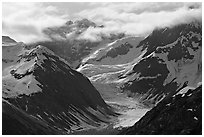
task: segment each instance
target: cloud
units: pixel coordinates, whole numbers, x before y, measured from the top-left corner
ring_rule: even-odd
[[[26,43],[35,42],[45,40],[49,40],[49,38],[42,32],[46,27],[60,26],[66,22],[65,18],[67,18],[67,16],[58,14],[58,10],[56,7],[52,6],[44,6],[43,3],[13,3],[9,2],[7,3],[3,3],[2,6],[2,31],[3,35],[8,35],[10,36],[17,41],[22,41]]]
[[[185,23],[189,22],[196,19],[201,21],[202,15],[202,3],[172,3],[155,3],[146,2],[148,3],[120,2],[119,3],[113,2],[104,3],[104,2],[75,4],[63,3],[60,8],[59,4],[51,3],[53,4],[39,3],[5,3],[5,1],[2,5],[2,29],[3,35],[8,35],[17,41],[22,41],[26,43],[35,42],[44,40],[57,39],[63,40],[68,39],[74,39],[78,37],[77,39],[87,39],[93,41],[99,41],[104,36],[109,37],[111,34],[124,33],[128,35],[141,36],[145,36],[147,35],[156,28],[161,27],[170,27],[178,24]],[[56,34],[51,36],[46,35],[43,31],[46,27],[62,26],[70,17],[77,18],[87,18],[96,23],[105,26],[104,28],[99,28],[89,27],[86,31],[79,35],[74,33],[66,34],[66,38],[63,38]],[[72,14],[69,16],[65,10],[68,5],[73,7],[72,10]],[[83,4],[83,9],[79,6]],[[81,12],[78,12],[80,8]]]
[[[128,35],[145,36],[151,32],[156,28],[161,27],[171,27],[175,25],[184,23],[188,23],[194,20],[202,21],[202,10],[201,3],[97,3],[91,3],[91,5],[95,5],[96,8],[84,10],[77,14],[77,15],[82,17],[87,18],[95,22],[100,24],[104,24],[106,26],[103,28],[90,28],[82,34],[79,38],[84,39],[88,39],[93,41],[100,40],[100,35],[104,35],[108,36],[112,33],[124,33]]]

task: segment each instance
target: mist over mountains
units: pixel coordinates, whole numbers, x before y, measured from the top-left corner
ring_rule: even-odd
[[[67,2],[57,3],[52,3],[48,2],[42,3],[36,2],[20,3],[16,3],[4,3],[2,6],[3,11],[2,18],[2,29],[3,35],[8,35],[13,38],[17,41],[21,41],[25,43],[29,43],[43,41],[47,41],[51,39],[43,33],[46,28],[51,27],[59,27],[66,23],[68,20],[72,20],[74,22],[86,18],[99,25],[106,26],[103,28],[97,28],[91,27],[86,30],[80,37],[84,39],[91,40],[96,40],[96,41],[101,39],[101,34],[106,36],[110,36],[110,34],[123,33],[127,35],[146,36],[152,32],[155,28],[172,27],[179,24],[189,23],[194,20],[201,20],[202,16],[202,4],[198,2],[173,2],[170,3],[166,2],[147,2],[143,3],[131,2],[126,3],[122,2],[102,2],[92,3],[88,2],[82,3]]]

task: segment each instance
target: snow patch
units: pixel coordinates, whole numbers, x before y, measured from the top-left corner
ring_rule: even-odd
[[[180,94],[184,94],[188,92],[187,91],[191,89],[194,90],[195,88],[196,87],[192,87],[188,86],[184,88],[179,91],[176,95]],[[182,96],[183,98],[183,95]]]
[[[196,117],[193,118],[196,120],[198,120],[198,118]]]

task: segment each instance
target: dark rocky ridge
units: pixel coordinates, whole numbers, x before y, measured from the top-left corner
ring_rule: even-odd
[[[131,49],[132,47],[133,49],[133,46],[127,42],[123,44],[122,44],[119,46],[114,48],[107,52],[105,56],[103,56],[99,59],[95,60],[98,61],[100,61],[105,58],[109,57],[114,58],[120,55],[126,55]]]
[[[202,133],[202,85],[194,90],[189,90],[185,93],[172,96],[168,96],[161,101],[158,105],[148,112],[133,126],[123,130],[120,134],[126,134],[131,135],[135,134],[140,135],[186,135],[201,135]]]

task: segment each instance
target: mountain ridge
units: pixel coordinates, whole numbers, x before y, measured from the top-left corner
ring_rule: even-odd
[[[174,94],[173,96],[169,96],[165,98],[160,102],[159,101],[158,105],[148,112],[133,126],[123,130],[119,133],[122,134],[131,135],[135,134],[140,135],[168,135],[201,135],[202,133],[202,86],[198,86],[198,87],[194,89],[190,89],[186,90],[186,92]]]
[[[43,121],[45,121],[53,128],[66,133],[74,132],[77,130],[83,130],[91,128],[97,128],[105,126],[110,122],[113,117],[117,114],[112,111],[110,106],[105,103],[98,92],[86,77],[72,69],[64,60],[54,54],[53,52],[46,48],[41,46],[31,49],[26,49],[20,46],[20,50],[17,50],[16,56],[17,60],[13,61],[15,62],[4,68],[3,73],[4,75],[2,80],[3,86],[3,98],[16,107],[20,109],[29,115],[31,115]],[[8,45],[6,48],[10,48]],[[2,53],[6,55],[6,52]]]

